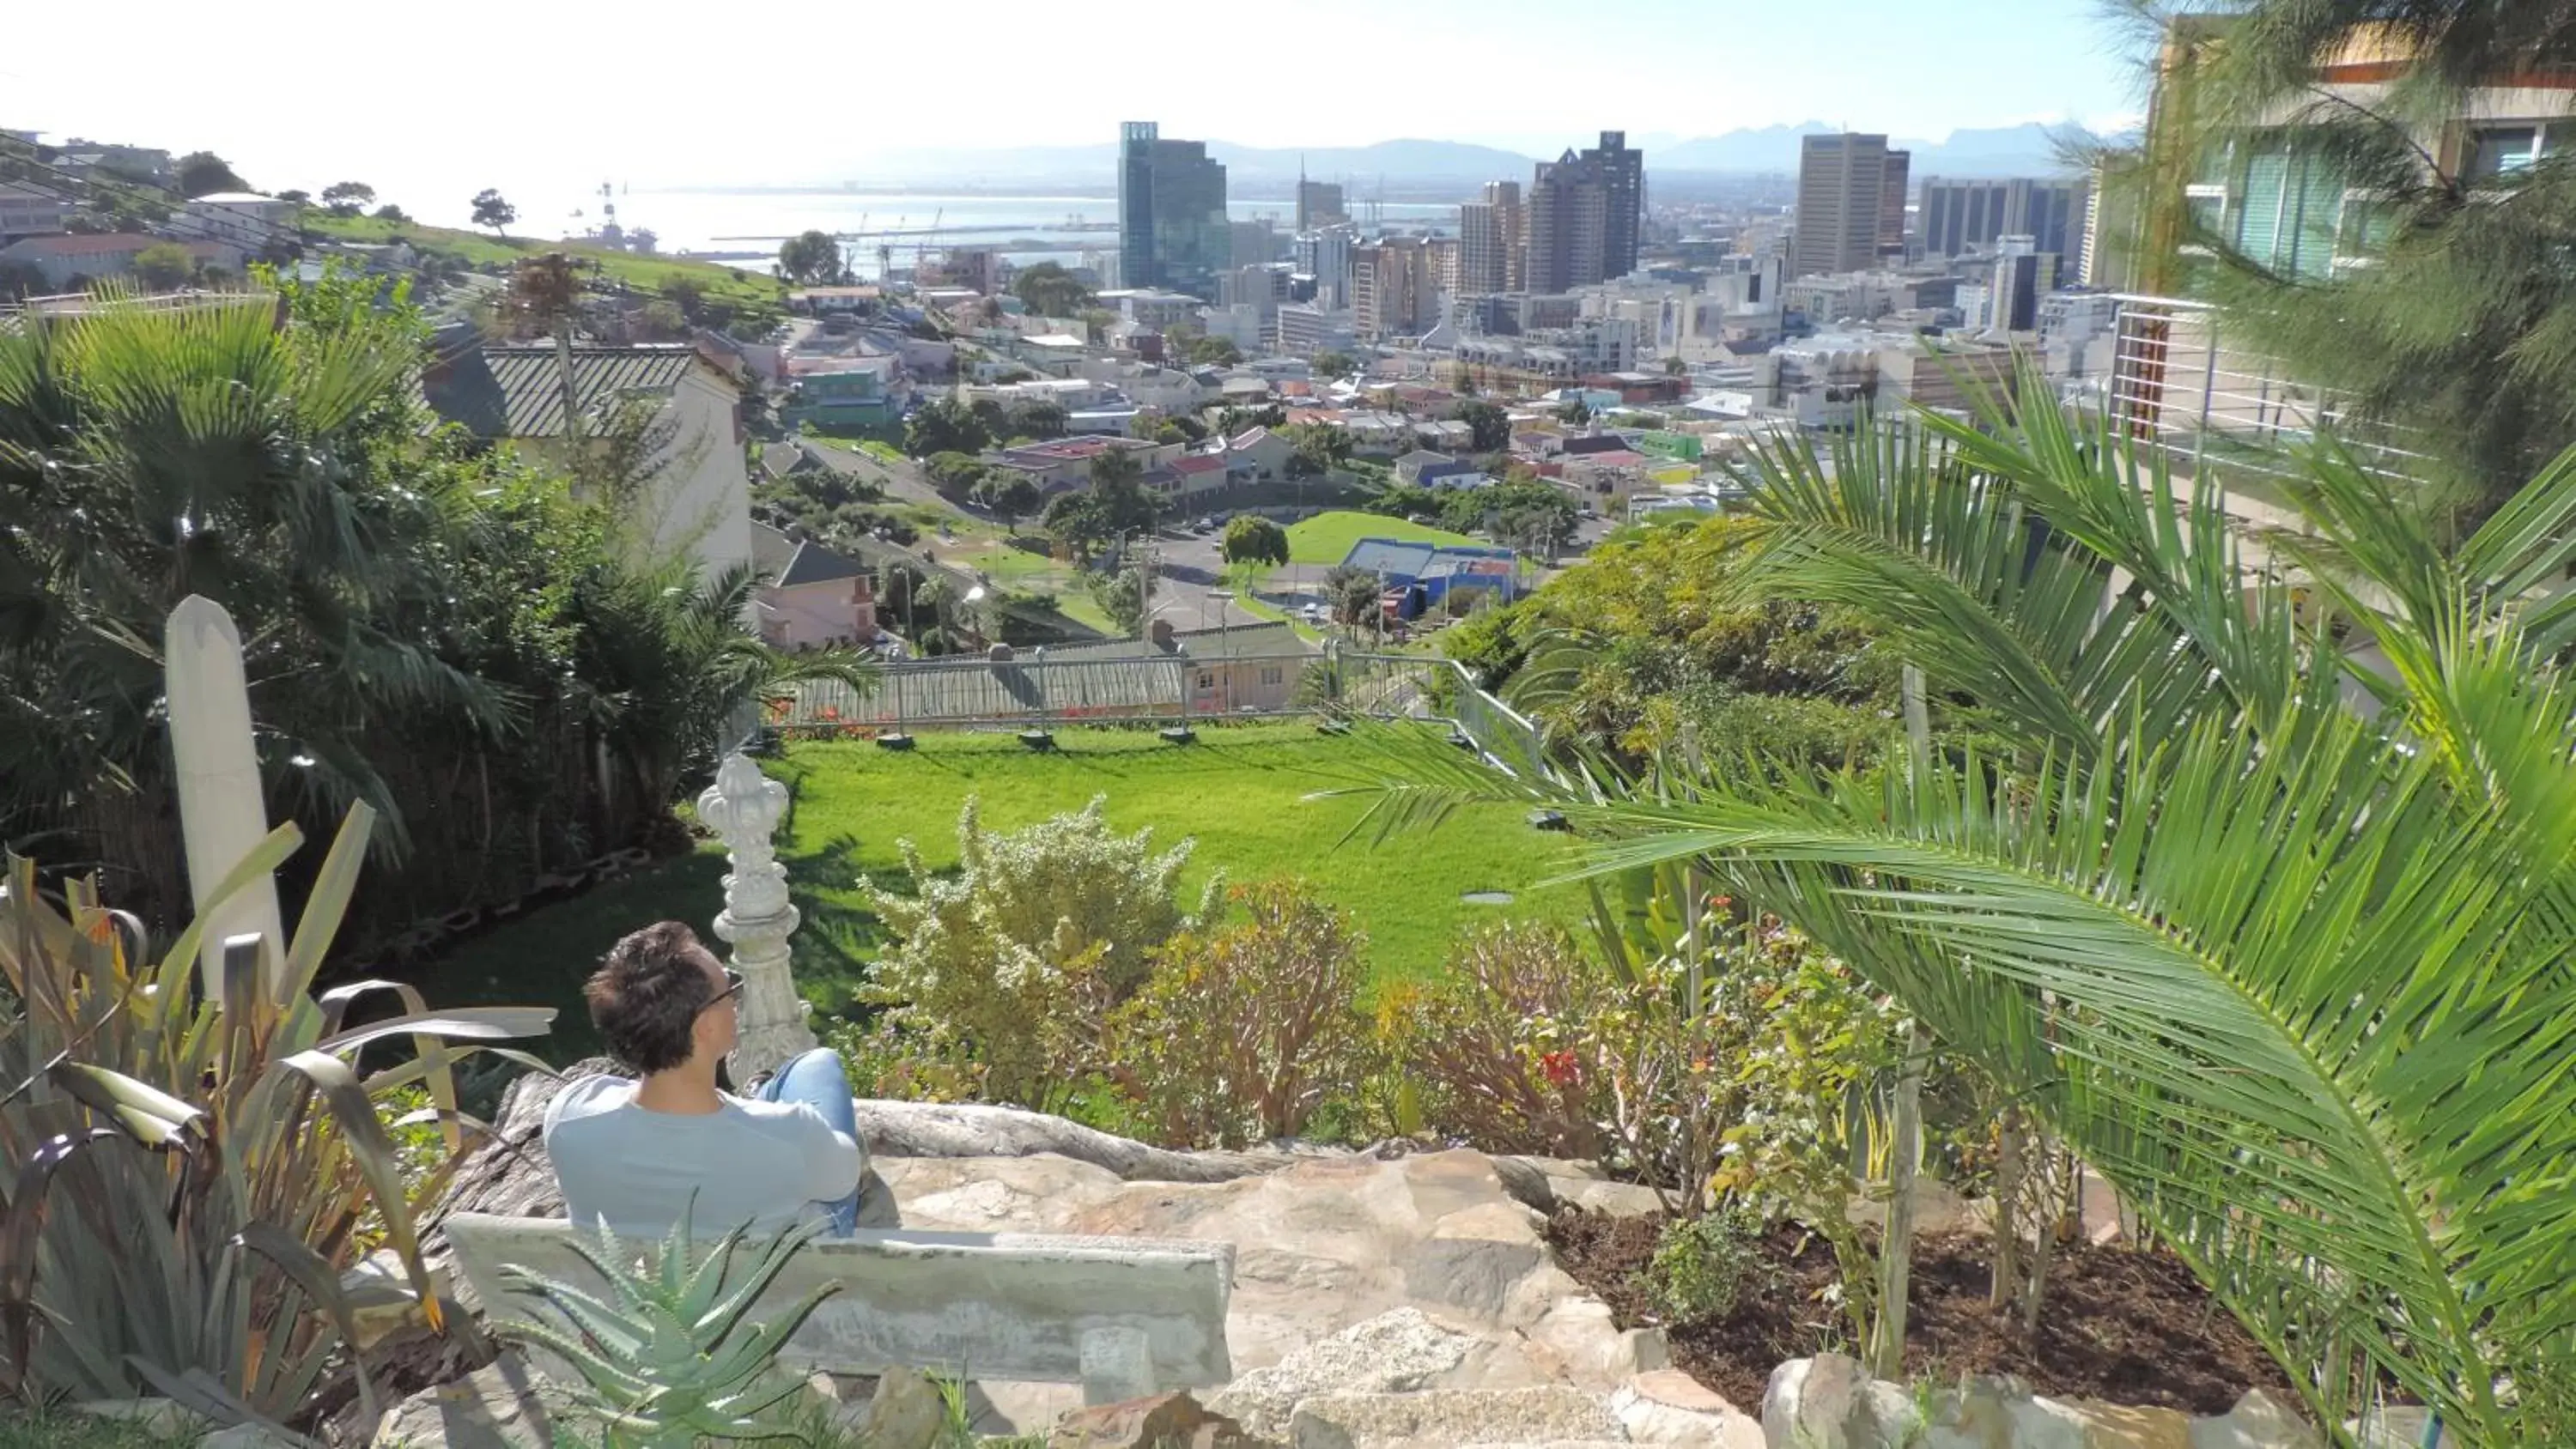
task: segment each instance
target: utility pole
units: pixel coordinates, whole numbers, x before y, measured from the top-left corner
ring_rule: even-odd
[[[1137,563],[1140,619],[1139,626],[1139,638],[1145,637],[1147,633],[1146,617],[1150,609],[1150,595],[1153,581],[1154,567],[1150,545],[1140,557]]]

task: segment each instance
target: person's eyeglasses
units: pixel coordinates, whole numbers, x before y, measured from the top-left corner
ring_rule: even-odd
[[[724,968],[723,974],[727,983],[726,989],[708,1003],[702,1010],[711,1009],[728,1001],[738,1000],[744,990],[746,983],[745,979],[739,971],[731,968]]]

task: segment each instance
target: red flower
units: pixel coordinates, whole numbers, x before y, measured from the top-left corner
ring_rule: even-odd
[[[1544,1054],[1540,1062],[1543,1073],[1552,1085],[1560,1089],[1570,1088],[1579,1083],[1581,1076],[1580,1067],[1574,1052],[1561,1050]]]

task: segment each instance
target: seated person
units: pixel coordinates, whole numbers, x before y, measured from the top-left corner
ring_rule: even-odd
[[[847,1080],[837,1054],[821,1048],[792,1059],[747,1098],[718,1090],[717,1066],[736,1044],[742,977],[722,966],[684,923],[668,920],[629,934],[614,946],[584,988],[592,1019],[614,1057],[641,1073],[640,1079],[601,1075],[570,1083],[555,1097],[544,1116],[543,1139],[564,1194],[569,1220],[586,1229],[604,1219],[619,1236],[660,1238],[688,1211],[693,1235],[712,1238],[746,1223],[754,1237],[771,1236],[803,1221],[825,1220],[835,1235],[853,1230],[864,1159]]]

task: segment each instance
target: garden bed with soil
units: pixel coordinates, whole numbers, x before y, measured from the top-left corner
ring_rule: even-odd
[[[1912,1269],[1905,1375],[1945,1383],[1970,1375],[2012,1374],[2043,1395],[2172,1408],[2196,1415],[2225,1414],[2248,1389],[2261,1387],[2294,1401],[2286,1378],[2252,1337],[2200,1287],[2184,1264],[2168,1253],[2084,1244],[2062,1245],[2051,1258],[2045,1304],[2035,1339],[2027,1340],[2007,1312],[1988,1304],[1991,1243],[1979,1234],[1928,1234],[1918,1239]],[[1663,1222],[1657,1217],[1614,1217],[1568,1207],[1551,1219],[1545,1235],[1565,1271],[1610,1305],[1621,1327],[1662,1326],[1676,1366],[1749,1412],[1759,1408],[1772,1371],[1782,1362],[1832,1347],[1851,1353],[1850,1330],[1841,1307],[1823,1296],[1840,1278],[1830,1245],[1790,1224],[1774,1227],[1758,1243],[1759,1281],[1747,1281],[1728,1314],[1683,1322],[1665,1321],[1643,1276]]]

